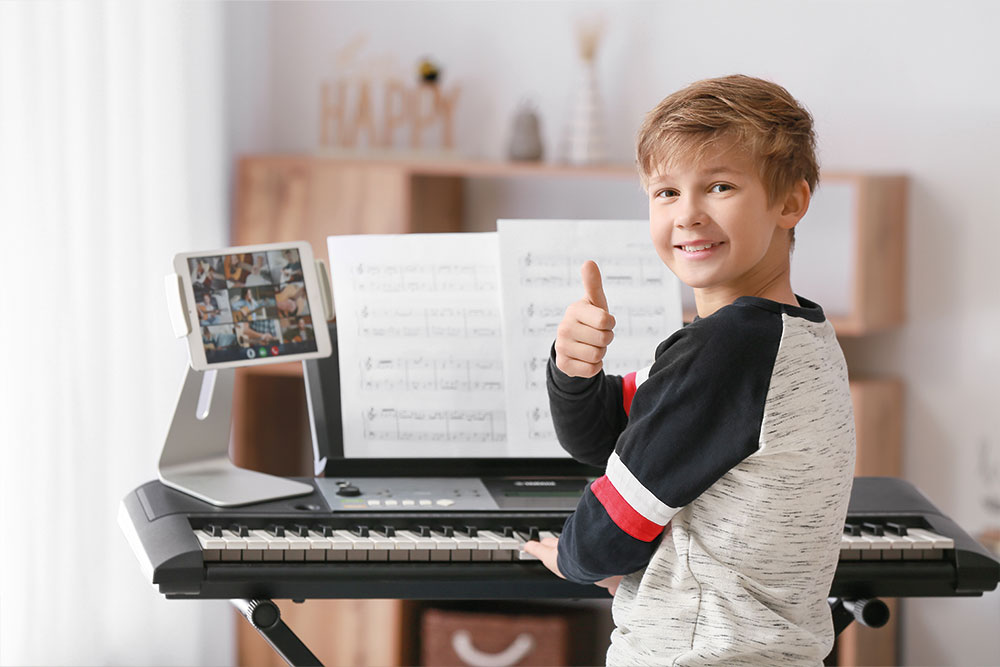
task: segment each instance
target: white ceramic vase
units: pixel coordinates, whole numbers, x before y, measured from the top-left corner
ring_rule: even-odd
[[[580,79],[571,104],[569,124],[567,128],[565,153],[567,162],[578,165],[591,165],[603,163],[606,159],[605,138],[601,108],[601,103],[594,63],[589,61],[582,64]]]

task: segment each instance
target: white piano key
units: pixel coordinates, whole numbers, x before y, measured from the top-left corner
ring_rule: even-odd
[[[267,546],[263,553],[263,561],[279,561],[284,560],[284,554],[288,547],[288,543],[287,539],[275,536],[264,530],[255,529],[249,531],[252,536],[263,541]]]
[[[862,553],[871,550],[871,543],[859,536],[855,536],[844,533],[841,538],[841,558],[845,560],[862,560]]]
[[[334,533],[338,536],[348,541],[351,545],[347,550],[347,560],[352,561],[364,561],[369,560],[369,552],[373,551],[374,544],[371,538],[361,537],[347,530],[335,530]],[[385,554],[384,550],[381,554]]]
[[[201,545],[203,560],[208,561],[218,561],[222,559],[222,552],[226,547],[225,541],[221,538],[217,538],[210,535],[203,530],[196,530],[195,534]]]
[[[322,561],[327,560],[327,552],[332,549],[332,541],[328,538],[324,537],[320,532],[310,530],[306,539],[309,541],[309,549],[306,553],[305,557],[307,561]]]
[[[930,548],[943,550],[948,549],[955,549],[954,539],[946,537],[925,529],[917,528],[908,529],[908,535],[919,538],[923,538],[931,544]]]
[[[306,555],[310,548],[310,542],[308,538],[300,536],[290,531],[286,531],[285,538],[288,542],[288,548],[285,553],[285,561],[305,561]]]
[[[227,544],[221,555],[221,560],[226,561],[238,561],[243,560],[243,554],[247,546],[247,540],[240,537],[230,530],[222,529],[222,539]]]
[[[444,536],[443,534],[435,531],[430,531],[430,537],[435,543],[435,547],[431,552],[430,556],[432,561],[448,561],[452,560],[452,556],[457,546],[457,541],[453,538]]]
[[[479,531],[479,536],[485,539],[491,539],[497,541],[497,549],[490,554],[490,559],[496,561],[509,561],[514,560],[515,556],[523,547],[523,541],[514,537],[506,537],[499,533],[487,530]]]
[[[870,549],[862,552],[862,560],[881,560],[883,551],[891,550],[892,542],[883,536],[876,535],[869,531],[862,530],[860,537],[870,543]]]
[[[268,545],[267,541],[254,534],[254,531],[248,531],[247,537],[243,538],[246,542],[246,546],[247,550],[254,551],[258,550],[262,551],[267,549]]]
[[[412,543],[412,547],[402,547],[409,549],[409,561],[429,561],[431,552],[434,546],[433,541],[419,536],[411,531],[405,530],[396,530],[396,539],[400,541],[407,540]]]

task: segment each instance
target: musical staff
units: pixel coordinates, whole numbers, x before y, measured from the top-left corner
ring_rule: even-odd
[[[499,338],[501,327],[500,314],[496,308],[475,306],[464,307],[435,306],[431,307],[407,306],[370,307],[366,305],[357,310],[356,317],[358,335],[363,338],[374,337],[386,337],[409,338],[421,337],[438,339],[445,338]]]
[[[413,262],[402,265],[360,262],[352,264],[351,273],[354,289],[362,293],[414,293],[423,295],[436,292],[454,292],[495,291],[497,283],[495,267],[484,266],[472,263],[467,264],[441,263],[428,265]]]
[[[503,392],[503,366],[500,360],[466,359],[441,359],[420,357],[400,358],[378,358],[368,357],[360,363],[361,390],[369,391],[396,392],[401,391],[486,392]]]
[[[412,442],[485,442],[502,443],[506,441],[506,418],[503,410],[446,410],[424,409],[370,408],[362,412],[363,432],[366,440],[384,441],[389,440]]]

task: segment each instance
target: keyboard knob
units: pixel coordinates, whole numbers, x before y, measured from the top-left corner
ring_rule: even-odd
[[[348,484],[339,487],[336,493],[340,496],[349,497],[353,497],[360,496],[361,492],[359,488],[352,485]]]

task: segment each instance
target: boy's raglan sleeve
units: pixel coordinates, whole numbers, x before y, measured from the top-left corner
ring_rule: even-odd
[[[628,421],[607,461],[605,474],[588,487],[573,514],[566,521],[559,540],[558,565],[562,574],[572,581],[587,583],[640,570],[648,563],[670,518],[758,448],[766,398],[782,331],[780,316],[753,309],[737,308],[733,312],[689,325],[662,343],[646,378],[639,376],[630,407]]]
[[[606,374],[602,371],[590,378],[571,377],[562,372],[556,365],[554,345],[551,350],[547,371],[547,386],[551,416],[560,445],[576,460],[598,467],[604,467],[627,423],[627,415],[623,394],[623,378]]]

